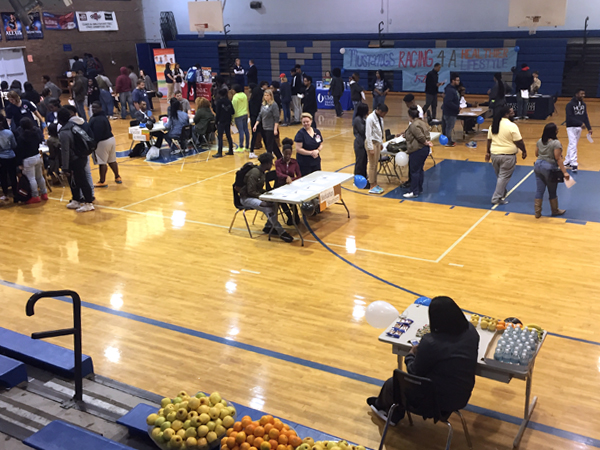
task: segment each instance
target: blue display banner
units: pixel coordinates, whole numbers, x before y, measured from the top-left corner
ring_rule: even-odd
[[[443,69],[458,72],[506,72],[516,65],[517,53],[514,48],[403,48],[381,49],[346,48],[343,60],[343,66],[345,70],[403,70],[432,69],[435,63],[440,63]]]

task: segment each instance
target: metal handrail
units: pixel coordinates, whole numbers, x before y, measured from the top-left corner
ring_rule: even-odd
[[[75,393],[72,400],[78,404],[83,402],[82,355],[81,308],[81,301],[80,297],[76,292],[69,290],[59,290],[55,291],[43,291],[32,295],[27,302],[26,307],[26,312],[27,316],[34,316],[34,306],[37,301],[43,298],[71,297],[73,306],[73,327],[65,329],[32,333],[32,339],[42,339],[46,338],[70,335],[74,335],[74,350],[75,364],[74,371]]]

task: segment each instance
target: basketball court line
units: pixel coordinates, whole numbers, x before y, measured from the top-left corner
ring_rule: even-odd
[[[380,387],[384,381],[376,378],[363,375],[357,373],[285,354],[260,347],[240,342],[172,324],[144,317],[139,315],[116,310],[82,300],[81,305],[86,308],[150,325],[217,343],[226,345],[280,360],[351,379]],[[583,444],[600,448],[600,440],[536,422],[530,421],[527,428]],[[522,418],[477,406],[468,404],[464,409],[470,412],[519,426]],[[0,280],[0,285],[33,294],[40,291],[33,288],[9,282],[4,280]],[[71,304],[71,299],[66,297],[57,297],[53,299]]]

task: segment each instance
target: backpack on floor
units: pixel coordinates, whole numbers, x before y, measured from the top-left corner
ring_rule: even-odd
[[[143,156],[143,155],[145,148],[144,144],[141,141],[134,146],[130,152],[129,157],[133,158],[135,157],[139,157]]]
[[[18,177],[17,188],[17,192],[13,193],[14,199],[20,202],[26,202],[32,197],[31,192],[31,187],[28,179],[23,173]]]
[[[87,132],[82,128],[76,125],[72,126],[72,132],[74,139],[74,153],[78,156],[83,157],[87,157],[93,153],[97,149],[97,144],[95,140],[89,136]]]

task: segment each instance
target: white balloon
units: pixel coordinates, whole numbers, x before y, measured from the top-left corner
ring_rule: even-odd
[[[409,157],[407,153],[401,151],[396,154],[395,158],[395,162],[397,166],[403,167],[409,164]]]
[[[368,323],[375,328],[386,328],[392,324],[398,317],[399,313],[395,307],[384,301],[374,301],[366,309],[365,317]]]
[[[345,48],[341,48],[340,51],[340,52],[342,55],[345,54],[346,51]]]

